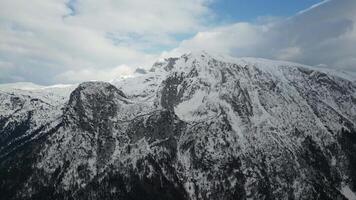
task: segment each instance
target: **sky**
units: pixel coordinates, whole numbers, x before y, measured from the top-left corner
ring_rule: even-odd
[[[356,0],[272,0],[268,1],[258,0],[110,0],[0,0],[0,83],[21,82],[31,82],[44,85],[63,83],[76,83],[89,80],[109,80],[132,74],[137,67],[149,69],[156,60],[166,57],[176,56],[193,51],[199,50],[237,57],[259,57],[291,61],[314,66],[356,73]]]

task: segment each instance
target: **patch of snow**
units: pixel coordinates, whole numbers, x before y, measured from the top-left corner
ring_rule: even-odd
[[[177,116],[181,119],[188,121],[192,120],[196,120],[197,118],[194,114],[199,107],[203,105],[203,101],[206,94],[204,91],[198,90],[193,96],[193,97],[188,100],[183,102],[176,106],[174,110]]]
[[[356,194],[348,187],[350,186],[345,185],[347,186],[344,186],[342,187],[341,192],[348,200],[356,200]]]

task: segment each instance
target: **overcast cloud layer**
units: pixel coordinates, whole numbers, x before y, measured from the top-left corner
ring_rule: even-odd
[[[30,2],[25,0],[1,0],[0,5],[0,83],[22,81],[29,81],[42,84],[69,83],[91,80],[108,80],[133,73],[136,67],[149,67],[157,58],[168,55],[177,55],[194,50],[205,50],[235,56],[248,56],[287,60],[313,65],[356,72],[356,0],[333,0],[324,2],[287,19],[275,18],[261,18],[254,23],[240,22],[233,24],[212,27],[212,24],[218,24],[215,20],[213,11],[208,8],[213,0],[154,0],[150,1],[140,0],[65,0],[34,0]],[[181,40],[190,35],[194,35],[189,39]]]

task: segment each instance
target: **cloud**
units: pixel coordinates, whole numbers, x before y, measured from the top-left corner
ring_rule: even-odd
[[[198,0],[182,0],[178,1],[168,0],[163,1],[159,0],[153,0],[149,1],[143,0],[119,0],[121,1],[101,0],[99,4],[97,0],[75,0],[74,8],[76,13],[67,17],[66,21],[76,25],[99,28],[103,30],[119,32],[128,32],[141,34],[146,33],[170,33],[185,32],[190,29],[198,29],[202,20],[201,16],[209,13],[209,9],[205,6],[208,1]]]
[[[193,50],[205,50],[235,56],[246,56],[261,57],[294,61],[306,64],[324,66],[352,71],[356,71],[356,28],[356,0],[327,0],[286,19],[275,17],[257,17],[255,22],[241,22],[213,27],[217,24],[214,12],[209,7],[215,0],[100,0],[32,0],[30,4],[27,0],[1,0],[0,5],[0,83],[20,81],[28,81],[41,84],[70,83],[94,79],[99,80],[111,79],[123,74],[132,73],[136,67],[149,67],[158,57],[165,56],[178,55]]]
[[[100,69],[96,69],[94,68],[88,69],[70,70],[60,74],[54,77],[56,81],[61,82],[81,82],[84,80],[89,80],[106,81],[115,79],[122,76],[128,76],[134,73],[134,69],[126,65],[121,65],[114,68],[104,69],[105,70]]]
[[[170,52],[176,54],[192,50],[206,50],[218,53],[228,54],[241,57],[245,56],[260,57],[293,61],[311,65],[317,65],[321,64],[326,65],[330,68],[347,70],[356,72],[356,6],[356,1],[352,0],[329,0],[313,6],[287,19],[264,20],[254,23],[237,23],[228,25],[197,33],[193,38],[183,41],[178,47]]]
[[[196,31],[205,25],[206,20],[212,14],[208,7],[210,0],[167,0],[163,1],[155,0],[150,1],[140,0],[104,0],[100,1],[94,0],[34,0],[30,3],[25,0],[1,0],[0,5],[0,67],[1,71],[0,82],[27,81],[44,84],[52,84],[58,81],[57,77],[61,77],[72,72],[83,73],[83,79],[69,78],[59,79],[69,81],[84,81],[86,76],[94,79],[97,73],[99,80],[103,73],[114,69],[119,65],[126,65],[133,68],[152,64],[159,54],[161,49],[174,47],[179,43],[174,35],[189,33]],[[88,75],[88,71],[95,71],[95,74]]]

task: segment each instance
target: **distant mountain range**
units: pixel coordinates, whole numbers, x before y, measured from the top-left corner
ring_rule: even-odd
[[[78,85],[62,85],[44,87],[26,83],[0,85],[0,199],[116,199],[125,200],[156,199],[188,199],[192,200],[209,199],[229,200],[234,199],[319,199],[323,200],[346,199],[356,199],[356,81],[346,74],[320,71],[316,68],[294,63],[254,58],[234,58],[212,55],[205,52],[195,52],[176,58],[168,58],[156,63],[147,72],[141,68],[134,77],[106,82],[85,82]]]

